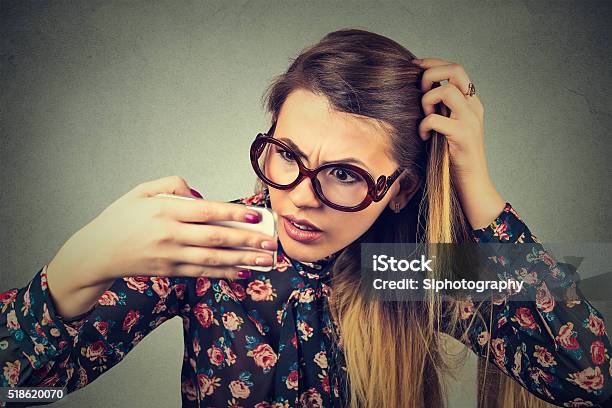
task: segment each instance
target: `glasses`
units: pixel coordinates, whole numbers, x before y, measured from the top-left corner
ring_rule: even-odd
[[[349,212],[359,211],[367,207],[373,202],[380,202],[394,182],[406,168],[400,167],[389,176],[380,176],[376,182],[369,172],[355,165],[340,162],[324,164],[312,170],[305,166],[297,153],[287,144],[272,136],[276,125],[275,121],[267,133],[259,133],[251,144],[250,155],[252,166],[258,177],[266,184],[277,189],[286,190],[292,189],[306,177],[310,178],[316,195],[321,202],[334,209]]]

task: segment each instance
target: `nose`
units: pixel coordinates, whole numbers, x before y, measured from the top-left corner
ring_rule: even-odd
[[[296,207],[319,207],[323,204],[319,200],[315,193],[314,188],[310,179],[306,177],[289,192],[289,197]]]

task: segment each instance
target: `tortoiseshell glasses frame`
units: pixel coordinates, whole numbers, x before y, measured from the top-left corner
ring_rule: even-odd
[[[373,202],[378,202],[383,199],[391,186],[406,168],[400,166],[389,176],[381,175],[376,182],[368,171],[352,164],[339,162],[333,163],[327,163],[314,169],[310,169],[304,165],[299,156],[292,148],[282,141],[272,136],[276,125],[275,121],[266,133],[258,133],[250,148],[250,157],[253,169],[259,178],[266,184],[277,189],[285,190],[289,190],[295,187],[306,177],[310,178],[312,184],[317,198],[326,205],[339,211],[352,212],[363,210]],[[351,207],[339,205],[327,199],[324,194],[316,175],[322,170],[340,166],[356,173],[362,177],[367,184],[367,192],[361,203]],[[292,182],[288,184],[278,184],[267,178],[260,169],[259,160],[264,147],[268,143],[272,143],[293,154],[299,169],[299,173],[296,179]]]

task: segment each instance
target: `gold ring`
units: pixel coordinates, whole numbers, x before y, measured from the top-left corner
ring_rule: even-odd
[[[473,96],[476,92],[476,90],[474,84],[471,82],[469,82],[468,86],[468,90],[466,94],[465,92],[464,95],[469,96]]]

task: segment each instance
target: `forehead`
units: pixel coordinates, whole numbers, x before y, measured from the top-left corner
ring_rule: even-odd
[[[332,108],[327,98],[304,89],[299,89],[290,93],[281,107],[274,135],[291,139],[307,153],[311,147],[323,147],[334,153],[357,156],[365,162],[364,158],[381,155],[387,157],[389,146],[389,137],[385,128],[377,121],[371,118],[337,111]]]

